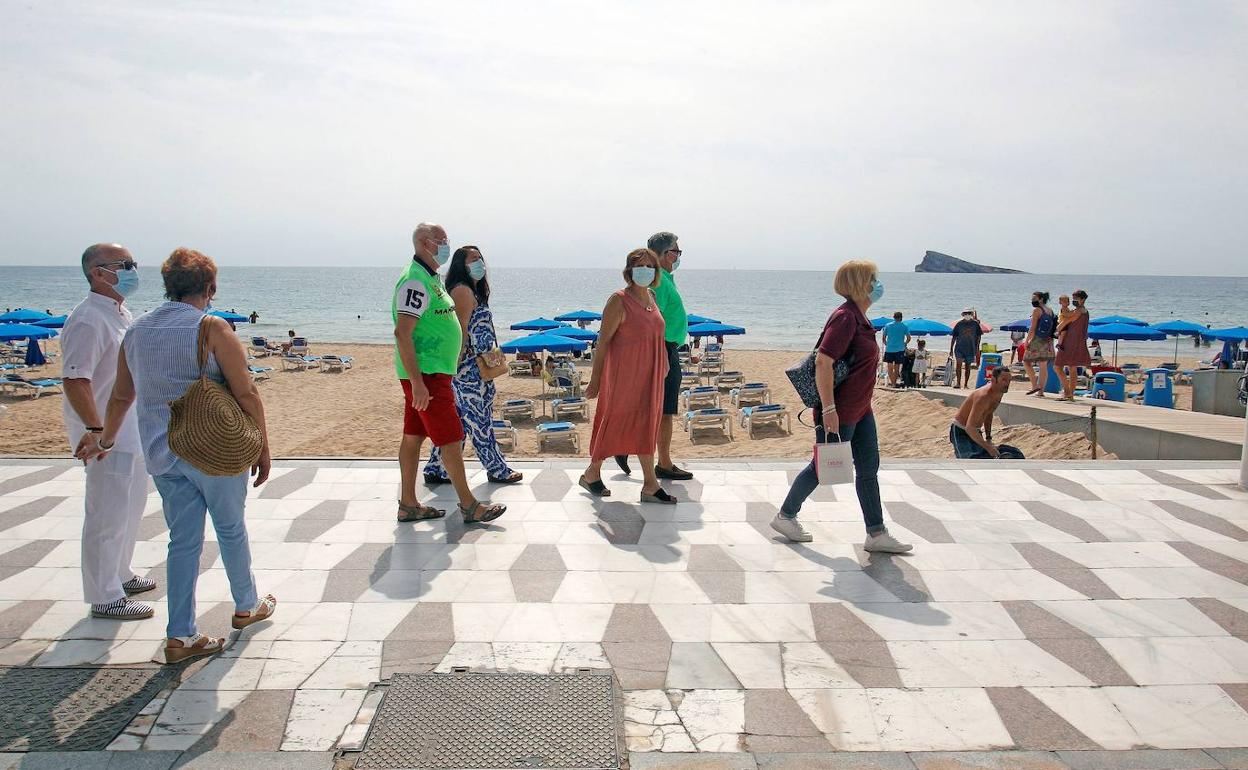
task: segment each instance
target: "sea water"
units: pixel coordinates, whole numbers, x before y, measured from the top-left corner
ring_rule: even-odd
[[[1055,309],[1058,295],[1082,288],[1089,293],[1088,305],[1093,316],[1119,314],[1157,323],[1178,318],[1220,328],[1248,323],[1248,278],[1081,275],[1005,275],[884,273],[885,296],[868,314],[872,317],[889,316],[898,309],[908,318],[919,316],[952,325],[966,306],[976,309],[981,319],[997,327],[1029,316],[1031,291],[1049,290]],[[315,341],[388,343],[392,338],[390,296],[404,261],[389,267],[221,267],[215,307],[245,314],[260,313],[257,325],[240,324],[239,333],[284,338],[289,328]],[[730,347],[799,350],[812,348],[828,314],[842,300],[832,291],[833,271],[698,270],[689,266],[675,275],[689,312],[747,328],[747,335],[728,339]],[[600,312],[610,294],[624,285],[620,270],[611,269],[491,268],[491,304],[502,341],[529,333],[507,331],[511,324],[540,316],[551,317],[581,308]],[[87,287],[77,266],[51,267],[0,266],[0,307],[26,307],[66,314],[81,298]],[[144,265],[140,290],[128,302],[136,312],[147,311],[163,301],[158,268]],[[1176,340],[1164,342],[1122,342],[1121,354],[1173,355]],[[1197,353],[1189,337],[1177,340],[1180,357]],[[986,341],[1008,346],[1008,334],[999,331],[987,336]],[[948,337],[928,339],[930,348],[947,352]]]

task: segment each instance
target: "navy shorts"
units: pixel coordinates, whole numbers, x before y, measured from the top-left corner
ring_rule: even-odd
[[[677,415],[679,407],[679,400],[682,372],[677,343],[665,342],[669,368],[664,384],[663,399],[663,415]]]
[[[904,363],[905,357],[905,351],[888,352],[884,353],[883,358],[884,363],[891,363],[900,364]]]
[[[957,361],[968,364],[973,364],[976,357],[976,352],[974,348],[967,350],[956,348],[955,347],[954,356]]]

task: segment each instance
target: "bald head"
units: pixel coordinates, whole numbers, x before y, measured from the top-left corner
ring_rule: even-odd
[[[82,254],[81,263],[84,274],[90,282],[92,278],[92,270],[97,267],[116,262],[122,262],[133,259],[128,249],[118,244],[112,243],[98,243],[88,247]]]

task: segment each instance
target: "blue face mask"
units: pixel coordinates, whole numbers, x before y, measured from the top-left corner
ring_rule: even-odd
[[[674,272],[679,269],[681,263],[681,259],[679,256],[673,263],[671,272]]]
[[[436,263],[440,266],[445,265],[449,260],[451,255],[450,248],[448,243],[440,243],[437,247],[435,258]]]
[[[872,304],[878,303],[884,294],[884,284],[877,278],[873,280],[869,298]]]
[[[139,277],[137,269],[126,269],[114,271],[103,268],[117,277],[117,282],[113,287],[114,291],[124,298],[131,296],[139,288]]]
[[[656,274],[654,267],[644,266],[638,266],[631,269],[632,281],[639,286],[648,287],[653,283]]]
[[[474,280],[482,280],[486,275],[486,266],[482,259],[467,265],[469,275]]]

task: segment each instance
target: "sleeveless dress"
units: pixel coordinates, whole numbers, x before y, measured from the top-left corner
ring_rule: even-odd
[[[615,455],[653,455],[656,449],[663,404],[663,383],[668,371],[667,351],[664,344],[665,324],[656,304],[647,307],[632,296],[627,289],[615,293],[622,301],[625,316],[606,349],[597,351],[604,359],[590,445],[591,458],[596,462]]]
[[[1085,311],[1080,311],[1072,321],[1063,330],[1061,349],[1057,351],[1054,363],[1056,367],[1073,366],[1091,366],[1091,356],[1087,346],[1087,337],[1089,322],[1089,314]]]
[[[467,344],[453,381],[456,403],[465,431],[465,441],[471,439],[478,457],[490,478],[503,479],[510,477],[514,472],[507,464],[493,433],[493,404],[497,389],[493,382],[482,380],[475,356],[497,347],[497,339],[491,311],[487,305],[478,304],[470,316],[467,333]],[[425,475],[448,479],[439,451],[435,446],[424,469]]]

